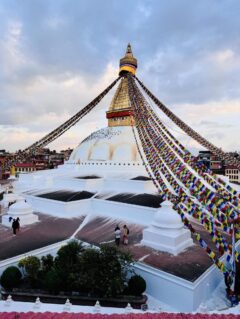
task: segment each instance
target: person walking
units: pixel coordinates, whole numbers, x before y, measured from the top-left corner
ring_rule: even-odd
[[[20,219],[21,218],[17,217],[16,222],[16,229],[19,233],[20,229]]]
[[[114,232],[115,234],[115,242],[116,246],[119,246],[120,245],[121,231],[118,225],[117,225]]]
[[[123,243],[124,245],[128,245],[128,240],[129,230],[127,226],[125,224],[123,227]]]
[[[13,234],[14,235],[16,235],[17,226],[17,222],[14,218],[13,220],[12,224]]]

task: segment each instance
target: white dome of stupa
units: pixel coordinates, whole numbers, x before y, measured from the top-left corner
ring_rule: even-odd
[[[99,130],[93,133],[81,142],[76,148],[71,155],[69,162],[72,163],[76,163],[86,161],[108,161],[124,163],[133,162],[141,162],[138,152],[131,126],[116,126],[114,127],[107,127]]]
[[[174,210],[170,201],[166,201],[161,204],[161,208],[158,209],[150,226],[143,231],[143,238],[141,244],[158,250],[167,252],[171,254],[177,255],[188,247],[192,246],[193,242],[190,231],[184,228],[184,225],[178,213]]]
[[[154,217],[154,219],[152,225],[156,227],[167,229],[179,229],[183,227],[183,224],[181,218],[177,212],[172,208],[173,204],[169,201],[165,201],[161,204],[161,208],[159,208]]]
[[[10,203],[17,201],[18,200],[24,199],[22,198],[24,197],[17,195],[19,194],[13,193],[5,193],[3,196],[3,200],[7,206],[9,202]]]
[[[18,217],[20,220],[20,226],[29,225],[38,221],[38,216],[33,213],[33,210],[31,206],[27,202],[26,203],[24,198],[19,199],[21,200],[18,199],[18,201],[10,206],[8,211],[7,214],[3,215],[2,218],[2,223],[4,226],[11,227],[12,223],[12,219],[16,219]]]
[[[31,206],[23,199],[16,202],[16,203],[10,206],[8,214],[16,216],[24,215],[33,213],[33,210]]]

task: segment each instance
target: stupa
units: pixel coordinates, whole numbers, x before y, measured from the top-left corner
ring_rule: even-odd
[[[164,251],[172,254],[177,255],[188,247],[194,244],[189,230],[184,228],[184,226],[180,217],[172,207],[172,203],[166,200],[162,205],[162,207],[158,209],[154,217],[154,219],[151,225],[143,231],[143,238],[141,244],[148,246],[160,251]]]
[[[145,160],[144,146],[141,142],[140,134],[135,134],[137,126],[134,122],[127,75],[131,74],[135,75],[138,65],[129,43],[125,56],[121,59],[119,72],[120,78],[118,86],[106,115],[108,126],[93,133],[84,139],[80,143],[72,153],[70,159],[57,169],[33,172],[28,174],[20,174],[18,181],[14,182],[14,190],[19,196],[23,196],[31,206],[33,211],[39,218],[39,223],[35,223],[27,229],[33,233],[34,241],[28,242],[29,233],[23,229],[21,235],[25,245],[20,247],[20,241],[15,241],[14,253],[23,254],[39,255],[56,252],[58,248],[72,238],[76,238],[88,244],[99,245],[103,243],[114,243],[114,229],[117,223],[122,228],[125,223],[129,226],[130,231],[128,248],[136,260],[135,271],[144,277],[147,282],[147,293],[163,302],[168,304],[181,311],[191,311],[197,309],[200,303],[209,298],[223,276],[218,271],[194,237],[194,244],[189,231],[184,226],[177,212],[173,210],[168,202],[163,203],[162,193],[155,187],[154,178],[149,177],[147,170],[150,166],[150,161]],[[175,138],[171,152],[175,154],[177,149],[182,157],[188,154]],[[193,220],[194,225],[200,234],[207,237],[208,233],[198,221]],[[172,174],[159,165],[160,169],[155,175],[163,178],[168,172],[170,181]],[[165,177],[165,185],[170,192],[174,193],[174,182],[170,183]],[[11,249],[5,249],[4,256],[10,260],[6,263],[11,264]],[[168,132],[168,137],[161,135],[165,140],[165,145],[173,136]],[[175,172],[181,186],[186,188],[180,181],[180,176]],[[164,161],[168,160],[167,155],[163,153]],[[6,244],[0,244],[0,249],[4,249]],[[191,167],[187,165],[188,171],[194,172]],[[210,189],[214,191],[212,185]],[[175,185],[177,190],[177,181]]]
[[[31,206],[26,202],[24,198],[18,198],[16,202],[10,206],[8,211],[7,214],[2,216],[2,225],[9,227],[13,226],[12,225],[12,220],[15,219],[19,218],[21,227],[23,226],[32,224],[38,221],[38,216],[33,213],[33,210]]]
[[[93,133],[82,141],[73,152],[68,162],[58,170],[63,176],[60,181],[59,175],[51,174],[44,178],[46,172],[40,172],[29,175],[20,176],[18,186],[22,184],[26,179],[27,187],[35,187],[37,182],[41,187],[62,188],[79,187],[79,183],[73,183],[64,177],[66,168],[68,168],[68,176],[72,174],[77,176],[76,170],[84,177],[93,176],[82,184],[83,190],[96,194],[102,194],[111,192],[115,194],[128,191],[134,193],[142,191],[147,191],[152,193],[156,193],[153,184],[149,181],[128,180],[132,178],[147,178],[147,173],[139,154],[133,132],[134,121],[131,115],[132,110],[130,101],[127,74],[129,72],[135,75],[137,67],[137,61],[132,52],[131,45],[128,44],[125,56],[120,61],[119,75],[121,79],[106,115],[108,122],[108,126]],[[175,211],[171,210],[166,204],[157,211],[155,218],[152,214],[153,222],[144,232],[142,243],[143,244],[161,251],[167,251],[172,254],[177,254],[187,247],[192,245],[192,241],[189,230],[183,229],[182,221]],[[31,198],[30,202],[39,212],[39,207],[44,207],[43,203],[39,204],[39,199]],[[64,207],[58,208],[59,213],[62,212],[62,217],[66,212],[66,204]],[[112,207],[105,208],[109,214],[115,209]],[[88,207],[87,214],[91,213],[91,207]],[[32,176],[32,182],[28,181]],[[47,212],[44,208],[42,212]],[[157,227],[156,224],[156,215],[157,217]]]
[[[129,72],[135,74],[137,67],[137,62],[132,53],[131,45],[128,44],[125,56],[120,61],[120,68],[119,73],[122,77],[119,85],[113,98],[108,111],[106,113],[106,117],[108,121],[108,127],[102,129],[92,134],[81,142],[71,155],[70,159],[67,164],[77,164],[88,165],[91,163],[97,165],[107,164],[108,167],[114,165],[114,170],[117,175],[119,171],[124,172],[122,165],[123,166],[142,166],[142,164],[137,148],[132,131],[133,120],[131,116],[131,109],[128,88],[128,81],[125,75]],[[141,170],[141,174],[146,174],[145,170]]]

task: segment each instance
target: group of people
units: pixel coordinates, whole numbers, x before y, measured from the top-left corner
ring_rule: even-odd
[[[123,230],[121,231],[120,227],[117,225],[114,232],[115,236],[115,242],[118,247],[120,245],[122,233],[123,233],[122,242],[124,245],[128,245],[128,241],[129,231],[128,227],[125,225],[123,226]]]
[[[20,218],[18,217],[15,219],[14,220],[11,216],[9,220],[11,222],[12,220],[12,222],[13,235],[17,235],[15,234],[20,231]]]

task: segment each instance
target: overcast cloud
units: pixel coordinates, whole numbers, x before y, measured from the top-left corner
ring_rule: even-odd
[[[138,60],[138,76],[158,97],[186,122],[216,145],[226,150],[240,150],[240,23],[240,0],[203,0],[199,1],[185,0],[154,1],[126,0],[119,1],[109,0],[0,0],[0,147],[12,151],[27,146],[53,129],[71,116],[88,103],[117,77],[119,59],[124,55],[128,41],[132,44],[133,51]],[[51,144],[51,148],[74,147],[93,130],[106,126],[105,113],[111,100],[112,93],[103,100],[97,109],[57,141]],[[173,133],[192,148],[198,146],[173,127]]]

